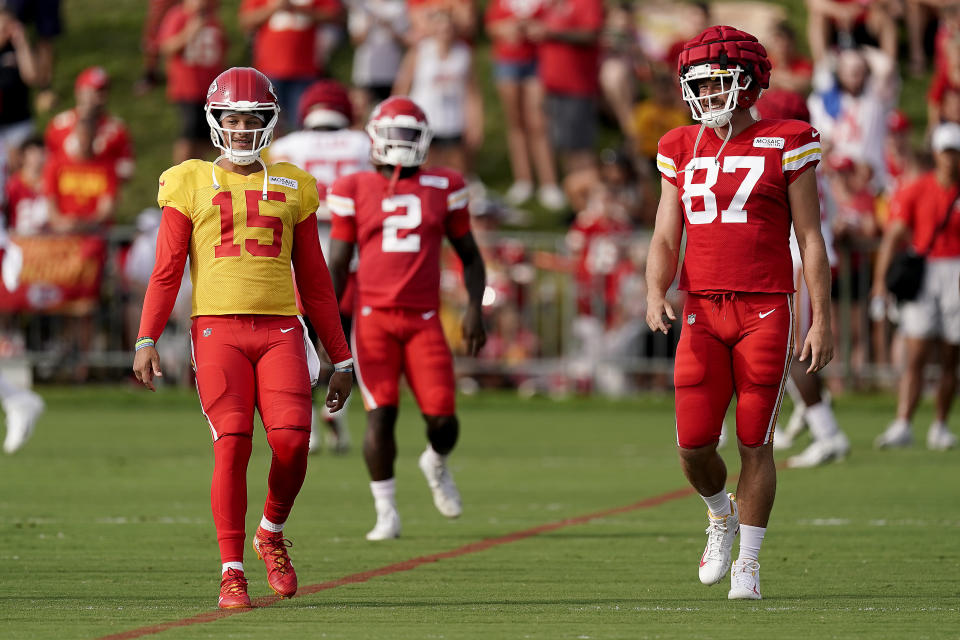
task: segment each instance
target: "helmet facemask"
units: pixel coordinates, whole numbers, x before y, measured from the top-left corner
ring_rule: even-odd
[[[259,160],[261,151],[272,142],[273,132],[278,120],[279,108],[274,104],[268,104],[253,102],[240,101],[236,102],[211,102],[206,107],[206,118],[211,130],[211,140],[229,161],[240,166],[248,165]],[[223,128],[220,120],[233,113],[256,115],[265,125],[259,128],[237,130]],[[232,149],[232,134],[253,135],[253,146],[249,149]]]
[[[739,66],[730,66],[724,69],[713,63],[705,63],[690,67],[680,78],[683,98],[690,108],[693,119],[710,128],[725,127],[730,121],[735,110],[741,103],[741,92],[747,93],[753,84],[753,78]],[[700,87],[706,81],[719,82],[719,89],[700,96]]]
[[[433,134],[427,123],[423,122],[412,116],[398,115],[391,117],[383,117],[372,120],[367,124],[366,130],[372,141],[371,156],[374,162],[379,164],[406,167],[414,167],[422,165],[425,161]]]

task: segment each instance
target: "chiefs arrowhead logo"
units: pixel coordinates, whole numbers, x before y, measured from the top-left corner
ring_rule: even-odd
[[[159,182],[159,186],[161,186],[161,187],[165,185],[165,180],[160,180]]]

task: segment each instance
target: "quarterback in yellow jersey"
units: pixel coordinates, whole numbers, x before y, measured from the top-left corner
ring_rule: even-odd
[[[352,385],[353,362],[340,324],[337,302],[319,243],[316,216],[319,200],[315,181],[309,174],[286,162],[267,166],[259,155],[271,140],[279,109],[271,82],[254,68],[231,68],[218,76],[208,90],[206,112],[213,142],[223,153],[214,163],[191,159],[161,174],[158,201],[164,212],[157,242],[157,258],[145,298],[133,367],[137,378],[152,391],[154,376],[162,375],[155,345],[171,312],[189,253],[193,288],[191,342],[199,399],[213,436],[214,464],[211,498],[222,564],[219,604],[221,608],[250,607],[243,564],[244,523],[246,510],[246,470],[252,447],[254,409],[259,410],[273,455],[263,516],[252,546],[266,564],[268,583],[281,598],[294,595],[298,581],[286,549],[292,544],[281,533],[305,477],[311,420],[311,346],[307,345],[295,298],[291,263],[302,303],[335,367],[325,402],[332,412],[342,409]]]

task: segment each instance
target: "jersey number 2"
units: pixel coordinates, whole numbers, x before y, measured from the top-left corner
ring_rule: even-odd
[[[689,224],[708,224],[716,219],[718,211],[716,197],[712,189],[718,181],[720,170],[714,157],[694,157],[685,168],[687,175],[692,175],[694,170],[702,169],[706,171],[703,183],[684,182],[681,198]],[[732,173],[746,169],[747,173],[734,195],[728,208],[720,211],[721,223],[747,223],[747,211],[743,208],[764,170],[765,158],[758,156],[726,156],[723,162],[723,173]],[[704,209],[694,211],[693,206],[693,197],[702,197]]]
[[[244,245],[248,253],[254,256],[274,258],[280,255],[282,245],[283,222],[279,217],[259,215],[259,209],[262,193],[258,190],[244,190],[246,205],[246,226],[273,229],[271,241],[263,245],[255,238],[246,238]],[[241,246],[235,239],[234,215],[232,193],[228,191],[217,193],[211,202],[220,209],[220,244],[215,246],[215,258],[230,257],[237,257],[241,255]],[[267,201],[286,202],[285,192],[267,191]]]
[[[383,220],[382,249],[383,253],[394,252],[404,252],[415,253],[420,251],[421,241],[421,235],[413,232],[400,238],[399,231],[417,229],[422,221],[422,209],[419,197],[413,194],[397,194],[381,200],[382,210],[387,213],[392,213],[400,209],[405,209],[405,213],[388,216]]]

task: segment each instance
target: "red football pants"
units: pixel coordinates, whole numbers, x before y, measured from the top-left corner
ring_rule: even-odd
[[[674,375],[678,446],[689,449],[701,447],[718,441],[724,417],[733,394],[737,395],[736,426],[738,439],[747,447],[756,447],[771,442],[793,352],[793,294],[728,293],[720,295],[688,295],[681,320],[683,324],[676,354]]]
[[[244,525],[247,504],[246,471],[251,451],[255,408],[259,410],[273,454],[268,480],[268,492],[264,512],[267,519],[277,524],[285,522],[305,478],[312,405],[309,378],[301,325],[297,317],[237,315],[233,316],[199,316],[194,318],[191,335],[197,386],[203,411],[208,420],[214,442],[214,469],[211,487],[211,502],[222,562],[243,561]]]
[[[365,306],[354,317],[354,329],[352,333],[352,350],[355,360],[357,378],[367,411],[384,406],[397,406],[399,399],[399,377],[404,374],[423,414],[439,416],[453,415],[455,411],[455,387],[452,355],[436,312],[401,309],[373,309]]]

